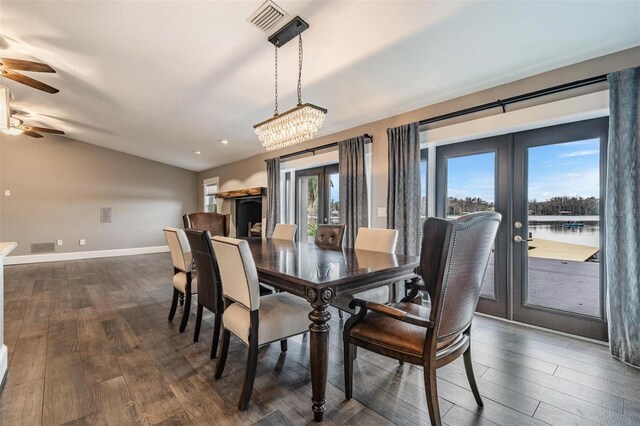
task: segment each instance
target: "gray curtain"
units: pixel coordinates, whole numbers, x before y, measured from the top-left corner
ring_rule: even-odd
[[[614,72],[608,76],[610,88],[610,115],[608,148],[607,152],[606,207],[606,274],[608,290],[607,303],[610,349],[613,356],[628,364],[640,367],[640,67]]]
[[[365,156],[365,136],[361,136],[338,142],[339,154],[340,221],[346,225],[344,240],[345,247],[353,247],[358,228],[368,226],[368,212],[369,208],[366,177]]]
[[[387,129],[388,141],[388,164],[387,227],[397,229],[399,234],[396,253],[400,254],[419,255],[420,217],[420,200],[421,196],[420,175],[420,151],[418,122]]]
[[[280,220],[280,211],[279,207],[280,193],[280,158],[272,158],[266,160],[267,168],[267,204],[266,231],[266,236],[270,238],[276,225]]]

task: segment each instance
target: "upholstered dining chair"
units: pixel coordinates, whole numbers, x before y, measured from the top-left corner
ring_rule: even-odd
[[[345,230],[345,224],[318,224],[314,242],[318,247],[334,249],[341,249],[342,247]]]
[[[406,299],[399,303],[388,305],[356,299],[349,305],[360,308],[359,312],[347,320],[343,330],[345,393],[347,400],[352,398],[354,352],[357,346],[397,360],[423,366],[427,403],[432,426],[441,424],[437,392],[436,369],[449,363],[462,355],[468,380],[477,404],[483,406],[472,368],[471,355],[471,325],[494,241],[502,216],[495,212],[481,212],[467,215],[455,220],[430,218],[424,223],[420,267],[425,289],[431,297],[430,307],[410,302]]]
[[[272,239],[276,239],[294,241],[297,228],[297,225],[293,224],[276,224],[271,237]]]
[[[183,214],[183,220],[184,228],[187,229],[208,230],[212,236],[220,235],[223,236],[228,236],[230,232],[230,214],[222,214],[210,212],[196,212],[198,213]]]
[[[242,411],[247,409],[251,395],[256,372],[258,351],[258,347],[274,342],[280,341],[282,351],[287,352],[286,338],[307,332],[309,325],[309,306],[305,299],[283,292],[260,297],[257,270],[247,241],[221,237],[213,237],[213,245],[218,261],[223,290],[225,307],[223,315],[224,330],[221,353],[216,365],[215,380],[219,380],[224,371],[231,333],[241,340],[249,349],[243,387],[238,407]]]
[[[197,312],[193,342],[199,341],[199,336],[204,308],[206,308],[214,314],[214,324],[212,345],[210,355],[211,359],[215,358],[217,350],[222,321],[223,302],[221,285],[217,262],[212,245],[210,232],[206,231],[187,229],[185,232],[190,244],[198,275],[198,297]]]
[[[169,247],[174,270],[173,283],[173,295],[168,320],[173,321],[179,300],[183,308],[183,314],[179,329],[180,333],[185,330],[189,316],[191,304],[191,296],[196,292],[197,286],[197,277],[194,272],[191,249],[186,236],[183,230],[171,227],[165,227],[163,231]]]
[[[354,249],[359,250],[365,250],[388,253],[395,253],[398,236],[398,231],[394,229],[368,228],[358,228]],[[388,284],[384,286],[375,288],[351,295],[345,295],[337,297],[331,304],[339,310],[339,317],[343,319],[343,311],[355,314],[356,310],[349,307],[350,302],[355,298],[367,300],[380,303],[387,303],[390,299],[390,289]]]

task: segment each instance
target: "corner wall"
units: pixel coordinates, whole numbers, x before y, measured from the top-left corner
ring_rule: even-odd
[[[182,226],[181,214],[196,210],[197,196],[194,190],[197,174],[191,171],[66,138],[48,134],[43,139],[34,139],[23,135],[15,136],[0,135],[0,233],[3,241],[17,241],[19,246],[12,255],[30,255],[30,243],[63,241],[63,246],[56,246],[56,252],[62,253],[162,246],[166,245],[162,231],[165,226]],[[112,207],[112,223],[100,223],[100,207]],[[86,246],[79,246],[79,239],[86,239]],[[5,196],[5,190],[11,190],[11,196]]]

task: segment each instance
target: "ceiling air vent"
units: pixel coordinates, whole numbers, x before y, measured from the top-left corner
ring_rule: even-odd
[[[284,17],[288,15],[283,9],[270,0],[268,0],[260,6],[248,19],[248,21],[264,32],[268,33],[276,28],[276,24]]]
[[[54,253],[55,251],[55,242],[44,242],[40,243],[31,243],[31,253],[33,254],[48,253]]]

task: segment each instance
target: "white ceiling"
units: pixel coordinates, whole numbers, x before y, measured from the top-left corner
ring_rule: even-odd
[[[15,92],[15,105],[32,112],[25,124],[48,125],[65,131],[71,138],[194,170],[202,170],[263,152],[251,126],[273,115],[273,49],[263,34],[246,20],[262,1],[43,1],[0,1],[0,56],[43,61],[58,70],[56,75],[28,74],[60,89],[60,94],[49,95],[5,79],[2,83]],[[304,35],[303,100],[329,109],[320,136],[580,61],[640,45],[640,1],[612,1],[532,1],[322,1],[276,1],[291,16],[299,15],[311,25]],[[298,48],[291,42],[280,49],[280,111],[294,107]],[[229,139],[229,145],[219,144],[218,139]]]

